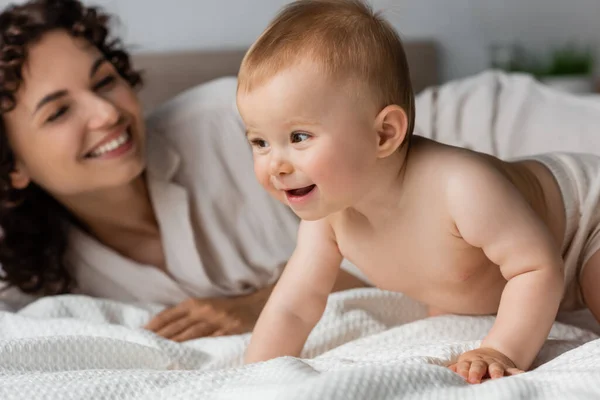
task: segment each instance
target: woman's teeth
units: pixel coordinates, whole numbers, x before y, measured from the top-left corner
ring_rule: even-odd
[[[89,154],[90,157],[98,157],[115,150],[127,143],[130,140],[131,136],[128,131],[124,131],[123,133],[116,138],[106,143],[90,153]]]

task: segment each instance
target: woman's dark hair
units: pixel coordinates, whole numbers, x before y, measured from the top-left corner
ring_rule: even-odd
[[[74,283],[64,262],[64,255],[67,248],[67,238],[68,220],[73,219],[62,206],[36,184],[32,183],[25,189],[17,190],[11,186],[10,173],[15,169],[15,158],[9,144],[3,114],[12,110],[16,104],[15,94],[23,80],[22,69],[27,59],[28,49],[50,31],[63,30],[75,37],[83,38],[98,48],[105,58],[113,64],[120,75],[134,88],[142,83],[140,74],[131,67],[129,54],[122,48],[119,41],[109,38],[109,16],[96,7],[85,7],[79,0],[33,0],[21,5],[8,6],[0,15],[0,225],[1,229],[0,246],[0,261],[2,272],[0,279],[25,292],[40,295],[68,293]]]

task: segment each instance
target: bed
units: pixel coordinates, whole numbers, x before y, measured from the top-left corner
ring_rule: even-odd
[[[531,372],[471,387],[444,367],[462,352],[476,347],[492,325],[493,317],[440,316],[426,319],[424,307],[401,294],[367,288],[332,294],[324,316],[309,338],[301,359],[284,358],[242,367],[242,355],[250,335],[195,340],[180,344],[165,340],[140,328],[161,308],[150,304],[127,304],[75,295],[43,298],[14,313],[0,312],[0,399],[287,399],[491,399],[520,398],[533,399],[600,399],[600,328],[586,310],[561,314]],[[438,85],[435,44],[420,42],[408,47],[416,87],[420,92],[417,101],[417,130],[422,135],[504,156],[516,155],[535,149],[542,151],[565,147],[584,148],[600,144],[596,131],[600,123],[600,103],[549,92],[525,76],[510,76],[491,71],[460,81]],[[235,75],[242,52],[136,55],[135,63],[147,70],[148,85],[140,95],[147,109],[152,110],[164,100],[205,81],[225,75]],[[569,145],[556,129],[563,130],[569,118],[577,124],[577,135],[569,137]]]
[[[140,94],[143,104],[148,112],[166,100],[187,89],[216,78],[237,75],[241,61],[245,53],[245,49],[230,49],[232,50],[175,52],[171,53],[147,53],[135,54],[133,61],[135,66],[144,71],[144,76],[146,83]],[[416,40],[406,42],[406,51],[414,89],[419,92],[427,87],[439,84],[439,51],[436,42],[427,40]]]

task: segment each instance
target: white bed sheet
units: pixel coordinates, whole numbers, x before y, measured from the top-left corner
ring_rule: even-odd
[[[49,297],[38,301],[16,313],[0,313],[0,399],[296,399],[488,399],[521,398],[532,399],[600,399],[600,328],[586,311],[562,315],[563,323],[555,323],[548,341],[536,362],[537,368],[523,375],[471,386],[443,366],[462,352],[477,346],[492,324],[494,317],[468,317],[446,316],[424,319],[424,307],[401,295],[373,289],[359,289],[332,295],[324,317],[312,334],[305,348],[304,359],[284,358],[247,366],[240,365],[249,335],[196,340],[181,344],[162,339],[140,328],[159,308],[147,305],[130,305],[78,296]]]

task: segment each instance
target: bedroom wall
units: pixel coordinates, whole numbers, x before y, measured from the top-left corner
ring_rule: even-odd
[[[440,44],[442,55],[442,74],[445,79],[463,77],[482,70],[488,66],[488,49],[491,42],[518,40],[537,49],[544,49],[550,44],[574,38],[600,41],[600,0],[451,0],[369,0],[378,9],[384,9],[388,17],[405,38],[434,37]],[[128,44],[135,45],[134,49],[155,51],[231,47],[246,47],[252,42],[280,7],[290,0],[169,0],[84,0],[88,3],[99,4],[120,15],[124,27],[123,34]],[[0,6],[4,7],[10,1],[0,0]]]

